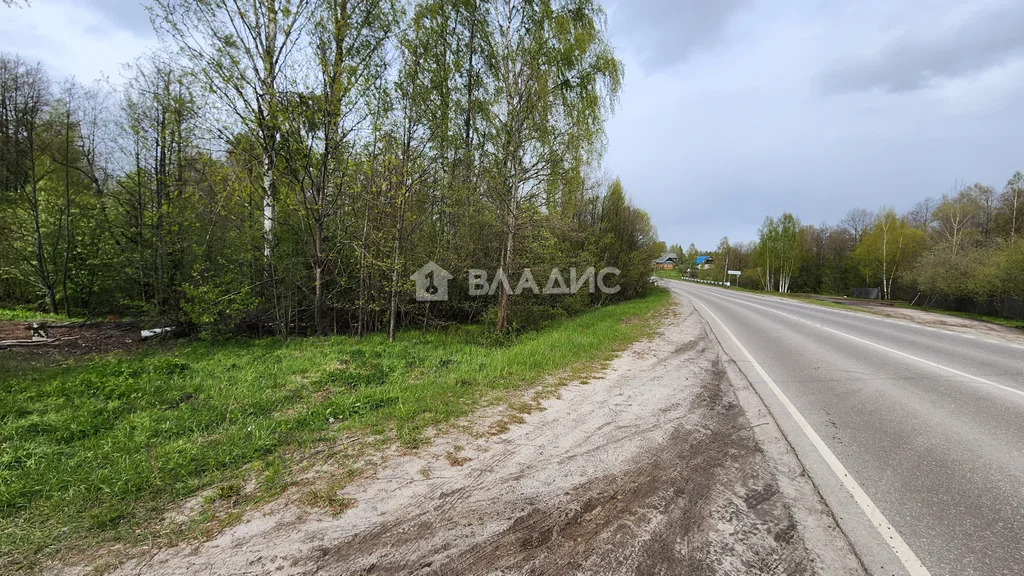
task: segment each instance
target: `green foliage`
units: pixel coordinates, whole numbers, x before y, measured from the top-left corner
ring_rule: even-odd
[[[800,234],[801,224],[791,213],[785,213],[777,219],[768,216],[758,231],[758,260],[762,273],[762,284],[765,290],[785,293],[789,292],[792,278],[799,268],[803,246]]]
[[[614,191],[590,176],[601,163],[605,120],[622,85],[622,66],[609,45],[604,10],[593,0],[494,3],[422,1],[411,3],[327,0],[233,3],[155,0],[153,22],[171,49],[136,61],[119,95],[68,84],[58,98],[42,70],[5,55],[0,84],[5,94],[31,95],[23,102],[5,98],[3,114],[21,128],[4,132],[0,216],[11,228],[10,241],[0,246],[0,302],[96,316],[131,315],[212,326],[214,333],[239,326],[261,333],[367,333],[406,326],[473,321],[497,305],[501,330],[513,314],[518,330],[592,305],[645,295],[656,235],[646,214],[629,204],[620,186]],[[537,298],[511,305],[509,295],[469,298],[465,289],[465,270],[479,268],[508,271],[619,267],[621,291],[612,297]],[[425,304],[414,301],[409,274],[430,260],[457,274],[450,302]]]
[[[1024,294],[1024,243],[1004,243],[995,247],[968,246],[959,250],[955,256],[949,246],[940,243],[924,254],[914,267],[913,278],[916,286],[921,292],[951,300],[964,300],[982,303],[997,302],[1004,294],[1020,299]]]
[[[845,294],[854,287],[878,287],[885,299],[916,297],[922,302],[940,302],[947,306],[991,313],[1002,309],[1005,297],[1020,299],[1024,292],[1024,244],[1019,237],[1024,209],[1024,174],[1017,170],[999,194],[993,187],[979,183],[960,187],[938,199],[927,198],[902,215],[891,208],[883,208],[876,213],[860,208],[851,210],[837,226],[800,226],[797,220],[767,218],[759,231],[759,241],[752,251],[742,245],[730,247],[738,268],[745,272],[739,285],[752,289],[751,280],[757,275],[762,289],[776,289],[781,283],[781,244],[796,245],[797,259],[791,286],[798,292]]]
[[[894,286],[898,285],[899,280],[910,265],[915,260],[925,244],[925,234],[911,226],[905,219],[900,217],[891,209],[884,209],[877,216],[874,224],[853,253],[853,258],[858,264],[865,277],[881,283],[883,298],[892,299]]]
[[[37,320],[51,320],[64,322],[69,321],[82,320],[79,318],[68,318],[62,315],[41,312],[25,308],[0,308],[0,321],[4,321],[25,322]]]
[[[234,318],[239,318],[258,304],[253,286],[239,285],[238,279],[227,275],[223,276],[210,274],[205,278],[202,272],[197,272],[192,283],[184,285],[183,312],[188,320],[197,324],[210,326],[223,325]]]
[[[645,295],[650,288],[651,262],[662,254],[657,245],[656,233],[648,215],[628,203],[624,188],[617,178],[611,183],[602,203],[598,252],[602,266],[614,267],[620,270],[617,280],[621,290],[613,296],[617,299],[628,299]]]

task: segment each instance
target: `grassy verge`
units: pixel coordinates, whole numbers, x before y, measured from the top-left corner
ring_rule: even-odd
[[[165,536],[162,517],[188,498],[206,489],[206,502],[228,502],[237,509],[280,492],[297,455],[357,435],[414,446],[422,442],[428,429],[469,414],[502,391],[529,386],[555,374],[571,376],[589,372],[635,340],[650,334],[670,296],[660,289],[647,298],[587,312],[497,345],[480,326],[465,326],[438,332],[404,332],[394,344],[379,336],[196,342],[56,367],[31,367],[0,375],[0,551],[0,571],[27,569],[45,558],[111,541],[135,541]],[[346,503],[314,495],[312,499],[343,509]]]
[[[870,310],[858,305],[821,298],[814,297],[813,295],[801,294],[782,294],[781,296],[804,302],[810,303],[821,306],[847,310],[866,312],[872,312]]]
[[[671,270],[657,269],[654,274],[656,277],[661,278],[677,280],[681,279],[681,272],[676,269]]]
[[[1019,329],[1024,329],[1024,321],[1004,318],[995,316],[990,316],[928,307],[916,306],[912,306],[906,302],[895,302],[893,305],[900,308],[920,310],[941,314],[982,321]]]
[[[38,320],[44,320],[68,322],[78,321],[82,318],[69,318],[65,316],[39,312],[31,310],[19,308],[0,308],[0,321],[26,322]]]

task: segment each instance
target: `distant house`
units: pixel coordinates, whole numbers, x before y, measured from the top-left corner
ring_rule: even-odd
[[[674,270],[680,259],[678,255],[670,252],[666,252],[660,257],[654,261],[655,268],[661,270]]]
[[[709,269],[714,262],[713,257],[709,255],[704,255],[703,256],[699,256],[695,259],[696,269]]]

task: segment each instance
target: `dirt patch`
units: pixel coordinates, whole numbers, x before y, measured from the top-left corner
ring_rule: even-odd
[[[502,421],[502,433],[487,433],[495,414],[482,415],[459,431],[437,437],[429,447],[411,454],[395,454],[335,494],[324,494],[352,506],[341,514],[301,505],[294,492],[211,540],[167,549],[138,550],[135,558],[117,568],[117,574],[621,574],[810,574],[839,572],[806,548],[803,532],[737,399],[719,347],[689,303],[678,301],[678,314],[672,315],[655,341],[636,344],[587,385],[569,385],[517,419]]]
[[[723,399],[725,371],[716,363],[691,407],[698,419],[691,425],[675,427],[662,442],[640,453],[624,470],[599,476],[576,487],[555,502],[530,507],[499,532],[450,555],[422,544],[435,539],[435,510],[428,509],[321,551],[325,556],[316,564],[317,573],[404,574],[421,572],[435,574],[563,574],[567,573],[698,574],[739,573],[778,574],[813,574],[809,553],[802,547],[793,522],[736,402]],[[479,510],[458,509],[458,514],[486,515],[486,502]]]
[[[12,346],[6,349],[0,349],[0,353],[23,359],[45,361],[53,361],[86,355],[104,354],[116,351],[137,349],[141,345],[139,325],[128,322],[92,322],[62,325],[58,323],[50,324],[46,330],[53,342],[28,346]],[[0,321],[0,341],[13,340],[28,340],[32,338],[32,333],[26,321]]]

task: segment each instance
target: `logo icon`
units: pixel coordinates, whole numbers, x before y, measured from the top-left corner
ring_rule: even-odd
[[[454,276],[432,261],[430,261],[414,273],[410,278],[416,282],[416,300],[428,302],[435,301],[448,301],[448,282]]]

